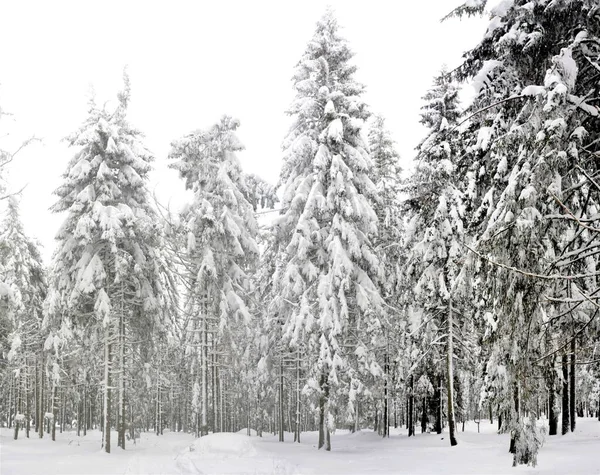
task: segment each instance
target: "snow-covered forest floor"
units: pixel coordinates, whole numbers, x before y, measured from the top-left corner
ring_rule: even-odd
[[[248,437],[245,430],[238,434],[224,433],[214,434],[198,439],[189,434],[167,432],[158,437],[152,433],[144,433],[135,446],[130,442],[126,451],[116,448],[110,456],[100,450],[100,431],[92,431],[85,437],[77,437],[75,432],[57,433],[57,442],[52,442],[49,437],[13,440],[11,430],[0,428],[1,470],[2,475],[21,474],[220,474],[246,473],[293,474],[370,474],[374,473],[447,474],[559,473],[563,474],[599,474],[600,424],[596,418],[578,418],[576,432],[567,435],[548,437],[539,454],[537,467],[511,467],[512,455],[508,453],[509,436],[496,434],[496,425],[482,420],[479,433],[474,422],[466,424],[464,432],[458,432],[459,445],[450,448],[446,434],[418,434],[413,438],[407,438],[405,429],[391,429],[391,437],[384,441],[375,433],[365,430],[353,434],[339,429],[332,437],[332,452],[316,451],[317,432],[302,433],[302,444],[293,444],[293,434],[286,434],[286,443],[279,443],[276,436],[266,434],[262,437]]]

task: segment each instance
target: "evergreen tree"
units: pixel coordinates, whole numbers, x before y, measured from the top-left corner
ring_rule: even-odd
[[[194,195],[192,203],[183,210],[181,220],[186,241],[186,251],[183,260],[186,269],[187,311],[190,316],[188,329],[195,337],[194,344],[202,350],[196,356],[200,369],[200,380],[196,384],[201,393],[199,410],[201,433],[206,435],[208,428],[208,374],[211,363],[214,371],[223,366],[221,381],[233,382],[236,378],[236,371],[248,340],[252,317],[248,308],[248,295],[252,289],[249,271],[253,269],[258,252],[256,241],[257,228],[252,205],[247,198],[250,194],[246,186],[246,180],[235,153],[244,148],[235,134],[240,122],[225,115],[217,124],[207,130],[194,132],[173,143],[170,158],[175,161],[171,166],[176,169]],[[213,362],[209,362],[209,344],[212,348]],[[218,413],[213,401],[213,415]],[[217,430],[215,417],[212,430]]]
[[[9,288],[11,297],[10,304],[1,313],[3,324],[1,342],[5,337],[7,346],[2,353],[7,359],[4,371],[5,381],[13,382],[13,397],[18,401],[15,405],[15,440],[20,428],[25,428],[29,438],[30,422],[34,405],[32,401],[35,372],[43,362],[41,325],[42,321],[43,303],[46,296],[47,286],[45,271],[37,244],[26,235],[20,217],[17,196],[10,196],[8,200],[6,216],[0,226],[0,280]],[[37,410],[34,416],[38,425],[40,416]]]
[[[85,333],[91,345],[104,344],[104,438],[103,445],[106,452],[110,452],[111,415],[113,386],[118,388],[119,447],[125,448],[126,373],[129,363],[126,354],[131,341],[144,341],[145,346],[162,332],[169,293],[168,271],[162,250],[161,235],[155,210],[151,206],[147,185],[152,157],[141,142],[141,134],[126,121],[126,112],[130,95],[129,79],[125,74],[125,88],[119,95],[116,110],[110,111],[91,103],[88,117],[80,129],[68,138],[70,145],[79,149],[70,162],[62,185],[55,191],[59,198],[52,211],[66,213],[66,218],[57,236],[58,246],[53,258],[49,314],[55,328],[61,328],[54,337],[55,352],[60,353],[62,343],[57,336],[71,337],[73,328]]]
[[[457,75],[473,79],[478,86],[478,93],[464,126],[464,153],[470,156],[474,180],[470,190],[474,199],[470,226],[478,240],[478,254],[484,258],[472,264],[471,271],[480,283],[478,301],[485,303],[481,313],[487,322],[488,343],[491,349],[487,370],[488,381],[494,385],[504,409],[504,430],[510,430],[514,464],[535,464],[542,438],[535,426],[538,383],[542,376],[536,363],[547,359],[550,374],[554,373],[553,355],[570,344],[592,318],[594,311],[589,301],[572,304],[572,294],[595,292],[596,286],[592,278],[596,268],[595,260],[590,258],[598,244],[587,227],[594,222],[598,206],[597,187],[591,178],[596,172],[589,145],[598,139],[598,111],[595,99],[598,95],[597,68],[599,27],[597,2],[581,0],[550,2],[504,2],[492,10],[490,25],[481,43],[468,53]],[[555,342],[564,335],[565,315],[570,315],[569,340]],[[581,277],[561,280],[560,274]]]
[[[403,228],[400,199],[401,194],[402,172],[399,162],[400,158],[389,132],[386,128],[384,118],[376,115],[371,122],[368,135],[369,150],[373,163],[373,180],[377,191],[378,201],[374,207],[379,223],[379,235],[373,240],[383,271],[380,280],[380,291],[386,304],[382,309],[381,320],[383,324],[382,330],[371,343],[382,347],[375,350],[380,355],[378,363],[383,368],[382,389],[383,407],[382,436],[389,437],[390,405],[392,391],[392,358],[397,352],[398,341],[397,334],[399,314],[395,309],[400,306],[400,278],[402,271],[403,248],[402,243],[403,238],[402,233]]]
[[[302,337],[306,338],[309,376],[307,388],[318,396],[319,420],[319,446],[330,450],[330,431],[335,428],[334,414],[337,404],[342,402],[342,387],[358,377],[357,371],[348,364],[360,345],[356,340],[357,330],[365,326],[377,327],[382,303],[377,286],[379,262],[370,238],[377,232],[377,219],[373,208],[376,190],[370,176],[372,163],[360,133],[369,113],[361,99],[364,87],[353,80],[356,67],[349,62],[353,55],[344,39],[340,36],[337,22],[330,10],[318,22],[314,35],[296,68],[293,80],[296,97],[288,112],[294,119],[294,123],[284,143],[285,155],[280,181],[283,191],[282,211],[276,230],[282,265],[274,276],[276,307],[283,320],[283,334],[291,348],[295,348]],[[347,404],[347,414],[354,414],[351,399]]]
[[[454,410],[454,381],[453,372],[455,317],[453,307],[460,307],[457,297],[457,281],[460,271],[460,262],[465,234],[463,222],[465,210],[463,185],[457,180],[457,173],[461,166],[458,153],[459,143],[455,127],[459,115],[457,89],[444,71],[435,80],[433,89],[426,93],[421,122],[431,130],[418,149],[416,168],[406,187],[408,195],[406,202],[409,219],[406,244],[408,249],[406,268],[417,301],[425,306],[425,313],[413,307],[411,311],[419,318],[426,319],[420,329],[424,331],[432,329],[433,320],[440,308],[444,308],[443,314],[445,318],[434,323],[437,329],[443,329],[446,348],[446,376],[448,403],[448,421],[451,445],[456,446]],[[437,341],[441,335],[435,335]]]

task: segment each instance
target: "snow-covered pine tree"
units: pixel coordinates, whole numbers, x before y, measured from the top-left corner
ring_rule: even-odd
[[[64,183],[54,192],[60,197],[51,210],[67,214],[57,237],[57,249],[54,255],[49,300],[49,318],[59,330],[46,341],[58,354],[63,343],[58,335],[72,336],[72,329],[86,333],[90,344],[104,347],[103,377],[104,399],[104,449],[108,453],[111,447],[110,432],[112,426],[113,388],[118,387],[119,446],[125,448],[125,416],[128,364],[126,348],[142,343],[146,347],[160,337],[169,291],[169,273],[162,251],[161,232],[155,210],[151,206],[147,185],[152,157],[142,143],[141,134],[127,122],[126,113],[130,95],[129,77],[124,73],[124,89],[119,95],[116,110],[100,109],[92,100],[88,116],[80,129],[68,138],[70,145],[78,148],[63,177]]]
[[[14,414],[10,414],[9,418],[14,416],[16,440],[20,428],[25,428],[29,438],[30,422],[33,414],[36,424],[40,424],[40,412],[32,410],[38,407],[38,401],[33,401],[35,373],[43,363],[41,324],[42,320],[43,304],[47,291],[47,284],[45,271],[37,244],[26,235],[21,221],[17,196],[9,196],[6,215],[0,226],[0,281],[9,288],[11,296],[10,304],[7,308],[0,310],[0,318],[7,327],[0,330],[3,334],[0,341],[6,336],[8,347],[0,351],[6,350],[7,363],[2,372],[6,377],[3,381],[12,382],[13,396],[17,401]]]
[[[465,233],[463,225],[465,209],[464,202],[464,188],[459,171],[461,166],[460,159],[458,134],[455,127],[459,116],[458,105],[458,89],[444,71],[435,79],[433,88],[423,97],[426,102],[422,109],[421,121],[430,131],[418,148],[417,163],[412,176],[408,180],[405,189],[408,195],[405,202],[408,215],[406,273],[413,291],[415,300],[420,308],[410,308],[417,318],[423,319],[423,325],[418,327],[423,331],[432,329],[430,319],[442,317],[435,326],[445,333],[436,336],[434,341],[444,340],[446,348],[446,378],[448,405],[448,422],[451,445],[456,445],[454,410],[454,381],[453,372],[455,317],[453,307],[460,307],[460,300],[457,295],[457,279],[460,271]]]
[[[181,218],[187,249],[181,259],[186,270],[187,308],[190,318],[188,331],[197,336],[192,340],[198,350],[196,354],[200,369],[197,385],[200,391],[200,423],[202,436],[208,433],[209,385],[213,393],[221,390],[214,385],[234,381],[236,377],[235,367],[247,341],[251,318],[248,308],[248,297],[251,287],[250,272],[259,253],[256,242],[257,226],[252,205],[248,200],[245,178],[235,153],[244,149],[236,134],[240,121],[224,115],[219,122],[207,130],[193,132],[174,142],[169,158],[176,161],[171,165],[185,181],[186,188],[194,193],[193,201],[182,211]],[[217,422],[219,405],[213,400],[213,431],[219,430]],[[209,384],[209,372],[219,375]]]
[[[390,403],[393,390],[391,386],[393,378],[391,360],[397,352],[398,342],[397,333],[399,313],[396,309],[399,303],[400,277],[402,270],[402,230],[403,226],[401,212],[400,198],[402,179],[402,170],[399,163],[400,157],[382,116],[375,116],[371,119],[368,135],[369,150],[373,163],[373,180],[377,190],[378,202],[374,205],[379,224],[379,235],[373,240],[384,274],[380,280],[381,294],[386,304],[382,309],[381,320],[383,324],[382,332],[377,332],[376,340],[372,339],[371,344],[378,344],[382,347],[375,350],[379,356],[379,364],[383,369],[382,391],[383,405],[382,436],[389,437],[390,411]]]
[[[588,301],[573,304],[572,295],[589,295],[596,290],[595,273],[598,261],[593,256],[599,244],[590,227],[595,227],[598,205],[598,187],[592,178],[597,171],[593,145],[598,139],[598,111],[599,5],[592,0],[502,2],[491,11],[490,25],[481,43],[465,55],[465,63],[458,71],[462,77],[474,79],[480,86],[464,130],[472,145],[463,151],[470,154],[475,178],[472,190],[479,207],[470,225],[479,238],[479,253],[485,257],[472,268],[482,277],[478,301],[485,302],[489,336],[492,349],[487,374],[499,393],[505,409],[505,429],[511,431],[511,449],[515,464],[535,464],[541,438],[535,426],[540,361],[549,360],[550,374],[556,370],[551,362],[557,352],[569,346],[574,338],[593,322],[595,309]],[[564,342],[564,331],[557,331],[567,320],[570,336]],[[561,280],[560,274],[581,277]],[[563,304],[557,312],[552,307],[557,303]],[[556,338],[543,337],[550,330]]]
[[[377,325],[383,302],[378,290],[379,262],[370,238],[377,232],[377,219],[374,209],[376,190],[370,176],[372,163],[360,132],[369,114],[361,98],[364,87],[353,79],[356,68],[350,62],[353,55],[346,41],[340,36],[338,23],[329,9],[318,23],[314,34],[297,66],[293,79],[296,96],[288,112],[295,120],[284,142],[284,163],[279,182],[283,189],[282,212],[276,226],[277,238],[280,244],[282,265],[274,276],[276,307],[284,322],[284,337],[291,348],[296,348],[301,338],[306,338],[309,374],[306,389],[318,398],[319,448],[331,449],[329,433],[335,428],[334,412],[336,404],[344,399],[340,387],[346,387],[357,373],[348,363],[357,349],[356,333],[366,325]],[[353,414],[352,401],[347,401],[346,412]]]

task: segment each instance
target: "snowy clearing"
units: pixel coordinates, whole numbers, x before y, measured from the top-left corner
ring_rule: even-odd
[[[136,445],[130,444],[125,452],[116,447],[109,456],[100,450],[100,432],[92,431],[85,439],[69,432],[57,435],[57,441],[53,443],[49,437],[13,440],[11,430],[0,429],[1,455],[1,471],[2,475],[43,473],[47,475],[60,474],[268,474],[407,474],[458,473],[487,474],[523,473],[550,474],[600,474],[597,454],[600,444],[600,422],[593,418],[582,418],[577,420],[577,429],[572,435],[548,437],[540,453],[537,467],[511,467],[512,457],[508,452],[509,436],[495,434],[496,424],[491,425],[487,420],[480,424],[481,433],[477,434],[477,425],[472,422],[466,425],[465,432],[459,432],[459,445],[453,448],[448,445],[447,434],[418,434],[413,438],[407,438],[404,429],[393,430],[389,440],[383,440],[376,434],[367,430],[352,434],[345,431],[338,431],[332,437],[332,453],[316,450],[318,433],[302,433],[302,444],[294,444],[292,434],[286,434],[286,442],[281,444],[275,436],[249,437],[242,433],[228,433],[212,434],[198,440],[188,434],[168,432],[158,437],[152,433],[144,433]]]

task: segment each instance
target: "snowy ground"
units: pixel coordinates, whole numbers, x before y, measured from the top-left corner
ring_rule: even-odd
[[[547,474],[600,474],[600,423],[597,419],[579,418],[575,434],[549,437],[539,455],[539,465],[534,469],[526,467],[511,468],[511,455],[507,453],[509,436],[495,434],[495,426],[483,421],[479,435],[475,423],[468,424],[464,433],[459,431],[459,446],[450,448],[446,435],[424,434],[409,439],[402,429],[385,441],[367,430],[352,434],[339,430],[332,438],[333,452],[316,451],[317,433],[304,433],[302,444],[295,444],[289,441],[281,445],[275,436],[248,437],[244,434],[215,434],[199,439],[180,433],[168,433],[160,437],[150,434],[142,434],[142,439],[124,451],[115,447],[112,454],[104,454],[100,449],[100,433],[94,432],[79,438],[73,433],[57,434],[57,441],[53,443],[50,439],[24,438],[14,441],[10,429],[0,429],[0,471],[1,475],[20,474],[91,474],[337,474],[476,474],[534,473]],[[288,440],[292,439],[291,434],[286,434]]]

